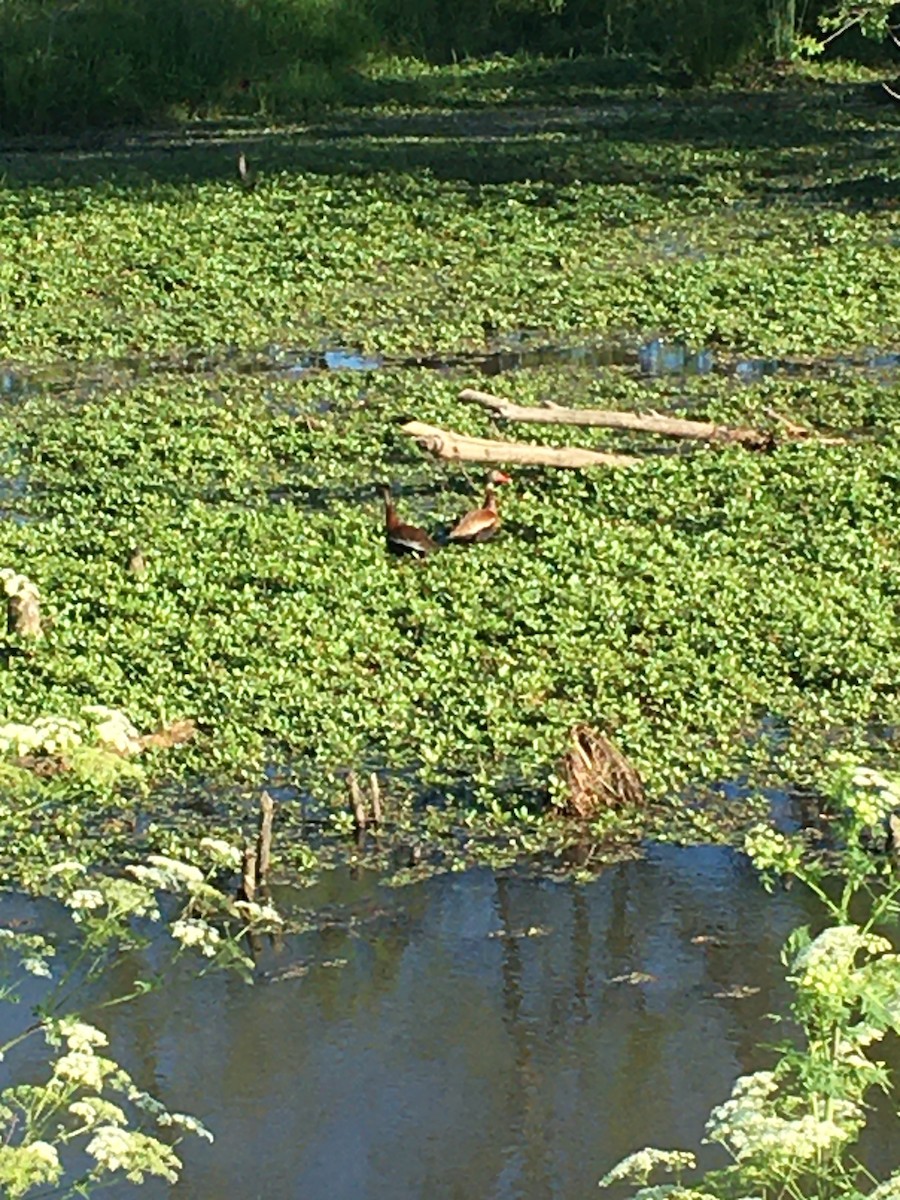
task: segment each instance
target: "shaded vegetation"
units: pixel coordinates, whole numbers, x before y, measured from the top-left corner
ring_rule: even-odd
[[[622,0],[462,0],[451,7],[439,0],[153,0],[134,0],[124,5],[113,0],[7,0],[0,9],[0,130],[32,134],[235,114],[284,119],[372,93],[372,78],[397,55],[443,64],[498,54],[570,58],[591,54],[603,60],[624,82],[661,74],[683,86],[708,82],[724,70],[790,57],[799,37],[817,30],[816,20],[825,6],[818,2],[799,7],[791,0],[658,0],[638,5]]]

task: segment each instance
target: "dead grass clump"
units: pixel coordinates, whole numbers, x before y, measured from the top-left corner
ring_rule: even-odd
[[[641,805],[644,801],[644,789],[639,774],[612,741],[586,724],[578,724],[570,731],[570,746],[563,759],[561,773],[566,785],[563,809],[565,815],[581,820],[591,820],[607,810]]]

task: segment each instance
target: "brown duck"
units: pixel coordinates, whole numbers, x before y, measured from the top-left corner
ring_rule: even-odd
[[[395,555],[409,555],[421,559],[437,548],[435,542],[423,529],[400,520],[397,515],[393,503],[390,487],[382,484],[381,489],[385,507],[385,533],[387,549]]]
[[[492,538],[500,527],[501,522],[494,485],[498,485],[511,482],[511,477],[502,471],[493,469],[488,476],[483,506],[468,513],[451,529],[448,536],[451,541],[462,543],[484,542]]]

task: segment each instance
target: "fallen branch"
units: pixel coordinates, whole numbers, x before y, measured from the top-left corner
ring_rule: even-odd
[[[519,406],[501,397],[473,389],[465,389],[459,393],[459,400],[476,404],[505,420],[538,423],[598,427],[656,434],[673,438],[692,439],[721,443],[736,443],[755,449],[767,449],[772,445],[773,435],[769,432],[746,428],[734,428],[711,423],[670,417],[657,414],[639,414],[621,411],[592,409],[571,409],[549,403],[543,408]]]
[[[410,421],[400,427],[401,431],[416,440],[421,449],[443,460],[526,465],[542,465],[573,469],[601,466],[612,467],[629,467],[638,465],[639,459],[629,456],[606,453],[577,448],[559,448],[470,437],[417,421]]]

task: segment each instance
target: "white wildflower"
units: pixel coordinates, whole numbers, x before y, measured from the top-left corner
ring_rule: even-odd
[[[171,881],[177,884],[182,883],[187,885],[189,889],[194,885],[204,883],[203,872],[196,866],[162,855],[150,855],[147,862],[165,872]]]
[[[54,1076],[95,1091],[101,1091],[105,1077],[117,1066],[110,1060],[96,1055],[90,1051],[73,1051],[59,1058],[54,1065]]]
[[[20,1146],[4,1145],[0,1146],[0,1185],[15,1182],[18,1188],[15,1195],[21,1195],[39,1185],[56,1183],[63,1172],[56,1148],[46,1141],[38,1140]]]
[[[86,1147],[87,1153],[108,1170],[115,1171],[123,1168],[130,1157],[131,1147],[131,1131],[108,1125],[100,1127]]]
[[[157,922],[160,918],[154,890],[135,881],[123,878],[108,878],[104,882],[106,900],[111,910],[137,917],[147,917]]]
[[[86,1148],[87,1152],[101,1167],[110,1172],[123,1170],[131,1182],[142,1183],[146,1174],[158,1175],[171,1183],[177,1182],[180,1161],[171,1149],[148,1135],[114,1126],[100,1126]]]
[[[108,1045],[107,1035],[102,1031],[91,1025],[72,1018],[63,1018],[55,1023],[56,1029],[60,1037],[65,1039],[70,1050],[82,1052],[91,1052],[93,1047]]]
[[[204,920],[196,918],[182,918],[173,923],[171,929],[172,936],[184,946],[198,948],[204,956],[211,957],[215,954],[217,947],[221,940],[221,934]]]
[[[159,1120],[167,1111],[160,1101],[149,1093],[138,1088],[129,1081],[124,1089],[128,1099],[138,1108]]]
[[[92,1129],[100,1125],[125,1125],[127,1120],[126,1116],[122,1109],[113,1103],[95,1095],[79,1098],[68,1106],[68,1111],[74,1116],[82,1120],[86,1128]]]
[[[870,1192],[868,1193],[867,1200],[900,1200],[900,1172],[896,1172],[880,1183]]]
[[[23,756],[33,750],[40,744],[41,738],[40,732],[36,730],[31,726],[20,723],[10,722],[0,727],[0,747],[5,752],[13,748],[19,756]]]
[[[172,882],[171,874],[157,867],[151,867],[144,864],[131,864],[125,868],[128,874],[149,888],[167,890]]]
[[[859,766],[854,769],[851,780],[854,786],[859,788],[872,787],[883,789],[889,789],[891,785],[890,781],[881,773],[871,768],[863,766]]]
[[[35,752],[44,752],[50,754],[66,751],[73,748],[81,743],[80,726],[64,718],[50,717],[40,717],[30,724],[10,722],[0,727],[0,751],[14,750],[20,756]]]
[[[45,958],[34,955],[26,957],[21,960],[21,965],[24,970],[35,977],[39,977],[50,978],[52,974],[49,966]]]
[[[891,944],[884,938],[871,934],[865,934],[855,925],[830,926],[796,954],[790,965],[792,973],[791,979],[800,987],[834,997],[840,997],[846,990],[848,975],[853,972],[857,954],[862,950],[872,954],[885,952],[891,950]]]
[[[832,1100],[830,1119],[821,1119],[810,1112],[793,1120],[782,1117],[775,1108],[777,1083],[772,1072],[758,1072],[736,1080],[730,1099],[713,1110],[707,1124],[707,1142],[715,1142],[727,1147],[737,1162],[752,1161],[793,1164],[813,1160],[825,1153],[832,1152],[842,1143],[856,1136],[863,1120],[862,1110],[850,1101]]]
[[[45,1141],[39,1140],[28,1144],[27,1148],[34,1160],[42,1163],[48,1166],[58,1166],[59,1160],[56,1148],[51,1144]]]
[[[199,844],[200,849],[206,852],[213,861],[222,866],[233,867],[240,867],[242,860],[241,850],[237,847],[230,844],[223,839],[204,837]]]
[[[78,888],[63,900],[66,906],[73,910],[91,910],[102,907],[106,902],[102,892],[97,889]]]
[[[607,1187],[620,1182],[645,1184],[651,1172],[655,1169],[677,1174],[684,1170],[696,1168],[695,1156],[691,1152],[662,1150],[651,1147],[646,1147],[620,1160],[599,1182],[599,1187]]]
[[[251,901],[235,901],[234,906],[248,923],[263,923],[282,924],[283,920],[277,910],[270,904],[261,904]]]
[[[68,859],[57,863],[48,868],[47,873],[47,877],[53,877],[57,875],[82,874],[86,873],[86,867],[81,863],[76,860]]]
[[[119,710],[100,705],[87,705],[81,711],[94,722],[94,734],[99,744],[125,755],[139,753],[142,748],[139,733],[125,714]]]
[[[686,1188],[674,1183],[668,1183],[639,1188],[631,1200],[717,1200],[713,1195],[690,1188]],[[743,1197],[739,1200],[762,1200],[762,1197]]]

